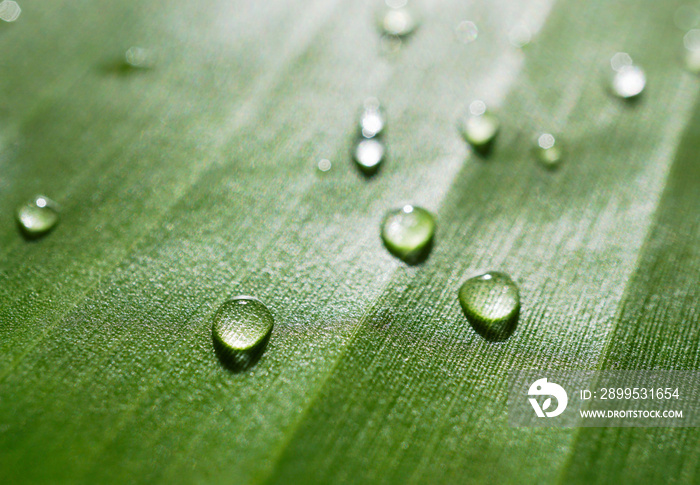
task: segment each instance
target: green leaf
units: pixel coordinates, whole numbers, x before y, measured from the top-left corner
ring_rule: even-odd
[[[481,2],[423,2],[422,24],[397,52],[386,51],[376,30],[374,5],[351,1],[184,2],[23,0],[20,19],[0,26],[0,207],[0,482],[9,483],[233,482],[238,483],[586,483],[699,482],[698,433],[695,429],[509,429],[506,412],[507,372],[512,369],[698,369],[700,233],[699,80],[683,70],[679,57],[683,34],[671,21],[680,1],[537,0]],[[240,294],[257,296],[274,314],[275,324],[267,349],[254,368],[234,373],[218,360],[212,341],[212,318],[223,301]],[[465,320],[456,295],[465,279],[488,271],[505,271],[520,287],[521,308],[517,329],[505,343],[484,341]],[[437,230],[430,258],[410,267],[384,249],[378,229],[386,212],[411,202],[437,215]],[[386,107],[388,156],[379,174],[369,179],[359,173],[351,158],[359,108],[366,96],[378,96]],[[456,122],[474,99],[484,99],[500,121],[500,133],[488,157],[469,154]],[[625,50],[647,71],[648,89],[635,103],[613,98],[604,85],[609,58]],[[43,238],[27,242],[17,227],[14,209],[41,192],[61,205],[60,224]],[[539,133],[555,133],[565,149],[562,165],[553,171],[541,166],[532,150]],[[153,69],[122,69],[122,58],[131,45],[157,52]],[[508,32],[524,22],[536,33],[532,43],[519,50],[508,43]],[[480,37],[466,46],[457,40],[454,29],[461,20],[476,21]],[[322,174],[316,167],[320,159],[331,159],[332,169]]]

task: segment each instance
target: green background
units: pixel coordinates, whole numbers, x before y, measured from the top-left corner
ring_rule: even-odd
[[[700,479],[700,434],[694,429],[525,429],[507,427],[506,378],[509,369],[695,369],[699,368],[700,168],[700,80],[682,69],[682,33],[673,23],[677,0],[521,0],[420,2],[421,26],[398,52],[386,52],[375,27],[376,4],[347,0],[189,1],[21,0],[22,17],[0,27],[0,483],[591,483],[697,483]],[[228,372],[215,357],[211,339],[211,317],[226,297],[249,293],[265,301],[277,320],[270,343],[258,365],[244,374]],[[466,322],[456,299],[460,282],[486,269],[508,272],[521,288],[522,308],[518,329],[506,343],[483,341]],[[412,268],[389,255],[379,239],[379,224],[386,211],[408,202],[436,213],[439,228],[431,258]],[[349,160],[360,105],[367,96],[379,96],[387,110],[389,159],[377,177],[364,179]],[[456,119],[473,99],[484,99],[500,117],[504,129],[488,161],[469,154],[456,129]],[[62,205],[60,226],[42,240],[25,242],[15,225],[14,208],[37,193],[44,193]],[[647,72],[648,89],[637,103],[624,103],[605,91],[610,56],[627,51]],[[532,156],[533,139],[542,130],[558,133],[567,154],[560,171],[546,171]],[[126,72],[113,68],[131,44],[158,51],[155,70]],[[540,32],[522,51],[508,44],[508,32],[521,22]],[[454,29],[460,20],[476,21],[481,35],[469,45],[458,42]],[[315,168],[321,157],[333,161],[328,174]]]

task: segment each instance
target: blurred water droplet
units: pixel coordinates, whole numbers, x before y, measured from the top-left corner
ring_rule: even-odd
[[[644,70],[635,65],[631,56],[624,52],[618,52],[611,58],[610,63],[613,73],[610,83],[610,87],[613,94],[621,98],[628,99],[634,98],[641,94],[645,88],[646,84],[646,76]]]
[[[39,195],[17,209],[16,216],[17,220],[24,235],[29,238],[34,238],[39,237],[49,232],[55,227],[59,220],[59,209],[58,204],[43,195]]]
[[[549,168],[554,168],[560,165],[562,157],[562,153],[560,145],[552,134],[548,133],[541,134],[537,141],[536,149],[538,158],[543,164]]]
[[[474,22],[470,21],[461,21],[455,29],[458,40],[464,44],[468,44],[474,41],[478,38],[479,31],[477,26]]]
[[[416,264],[426,259],[431,249],[436,227],[435,220],[431,213],[423,208],[407,205],[402,208],[390,211],[384,218],[381,229],[381,237],[386,247],[392,254],[410,264]]]
[[[212,331],[215,348],[222,362],[234,370],[244,370],[256,362],[267,344],[273,328],[274,318],[266,306],[255,298],[247,296],[240,296],[224,302],[213,317]]]
[[[386,123],[384,115],[377,98],[368,98],[364,104],[364,109],[361,115],[359,126],[361,134],[364,138],[372,138],[379,135],[383,132]]]
[[[467,319],[474,329],[478,333],[484,338],[491,341],[502,341],[506,339],[512,334],[516,327],[520,308],[520,300],[518,287],[507,274],[497,272],[490,272],[467,280],[460,288],[458,294],[460,304]]]
[[[514,27],[509,31],[508,36],[509,41],[514,47],[522,48],[528,44],[532,41],[532,32],[528,27],[523,24],[519,24]]]
[[[684,57],[685,65],[688,70],[694,73],[700,73],[700,30],[694,29],[687,32],[684,37],[685,56]]]
[[[326,172],[330,171],[332,167],[332,163],[327,159],[321,159],[318,163],[318,170],[322,172]]]
[[[377,172],[385,158],[385,153],[386,151],[383,143],[377,139],[360,139],[355,146],[353,155],[355,161],[362,172],[368,175],[372,175]]]
[[[489,152],[498,133],[500,128],[500,124],[497,118],[487,110],[486,104],[482,101],[474,101],[470,106],[468,115],[464,117],[460,120],[459,128],[462,135],[467,142],[479,153],[486,154]]]
[[[152,50],[136,46],[132,46],[125,52],[125,61],[128,66],[135,69],[151,69],[156,65],[155,55]]]
[[[21,13],[21,9],[18,3],[14,1],[10,0],[5,0],[0,3],[0,19],[7,22],[14,22],[20,17]]]
[[[700,10],[694,6],[688,5],[680,6],[675,12],[674,17],[674,22],[677,27],[682,30],[689,30],[697,27],[700,23]]]
[[[626,99],[630,99],[638,96],[644,91],[646,84],[646,76],[644,71],[640,67],[632,65],[633,66],[625,66],[615,73],[612,83],[612,91],[617,96]]]
[[[395,37],[402,38],[412,34],[418,26],[416,15],[411,9],[402,6],[397,8],[391,6],[384,10],[381,16],[380,23],[380,27],[384,34]]]

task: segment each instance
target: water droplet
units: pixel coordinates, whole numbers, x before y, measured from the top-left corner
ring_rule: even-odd
[[[385,153],[386,151],[383,143],[377,139],[360,139],[355,147],[353,156],[355,161],[360,169],[367,175],[373,175],[378,171],[385,158]]]
[[[694,29],[687,32],[684,37],[685,57],[685,65],[688,70],[694,73],[700,73],[700,30]]]
[[[455,29],[458,40],[464,44],[468,44],[474,41],[478,38],[478,27],[474,22],[470,21],[461,21]]]
[[[364,138],[372,138],[381,135],[385,127],[386,121],[379,102],[376,98],[368,98],[364,103],[364,108],[360,120],[359,126],[361,134]]]
[[[21,13],[21,9],[17,2],[10,0],[5,0],[0,3],[0,19],[1,19],[7,22],[14,22],[20,17]]]
[[[27,203],[21,206],[17,209],[16,216],[17,220],[24,235],[29,238],[37,238],[49,232],[55,227],[59,220],[59,205],[44,195],[39,195]]]
[[[128,67],[135,69],[152,69],[155,65],[156,61],[154,52],[153,51],[142,47],[132,46],[125,52],[125,62]]]
[[[265,305],[254,297],[246,296],[239,296],[227,301],[220,306],[213,318],[212,331],[215,349],[222,362],[234,370],[245,370],[257,362],[267,344],[273,328],[274,319],[271,313]]]
[[[500,128],[500,124],[498,120],[494,115],[487,111],[486,104],[482,101],[474,101],[470,106],[469,111],[469,115],[461,119],[459,128],[462,135],[469,144],[478,152],[483,154],[487,154],[491,148]]]
[[[678,8],[674,15],[674,22],[679,29],[684,30],[689,30],[697,27],[700,22],[700,10],[699,10],[693,6],[686,5]]]
[[[633,64],[632,58],[626,53],[619,52],[612,57],[610,62],[614,73],[611,84],[612,93],[621,98],[628,99],[634,98],[642,93],[646,85],[646,76],[644,70]]]
[[[509,42],[514,46],[519,48],[523,48],[532,41],[532,33],[526,25],[520,24],[514,27],[509,31],[508,36]]]
[[[405,6],[405,2],[403,2],[404,6],[396,7],[389,5],[387,9],[381,14],[380,27],[385,35],[400,38],[408,36],[414,32],[418,25],[415,13]]]
[[[518,287],[507,274],[496,272],[491,272],[467,280],[461,287],[458,294],[460,304],[466,317],[476,332],[486,339],[492,341],[502,341],[506,339],[512,334],[516,327],[520,308],[520,300]]]
[[[549,168],[554,168],[558,166],[562,158],[562,152],[560,144],[558,143],[553,135],[549,133],[545,133],[540,135],[537,141],[536,151],[538,158],[543,164]]]
[[[423,208],[407,205],[402,208],[390,211],[385,217],[381,229],[381,236],[385,245],[392,254],[410,264],[416,264],[425,260],[431,249],[436,227],[435,220],[431,213]]]
[[[332,167],[330,160],[326,159],[321,159],[318,163],[318,170],[322,172],[329,172]]]

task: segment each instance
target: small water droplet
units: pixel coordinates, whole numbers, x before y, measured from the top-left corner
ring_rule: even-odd
[[[44,195],[39,195],[17,209],[16,216],[17,220],[24,235],[30,239],[39,237],[49,232],[55,227],[59,220],[59,205]]]
[[[322,172],[326,172],[330,171],[332,167],[332,163],[327,159],[321,159],[318,163],[318,170]]]
[[[611,89],[614,95],[624,99],[631,99],[636,97],[644,91],[646,84],[646,76],[644,70],[638,66],[634,65],[631,57],[627,53],[619,52],[612,57],[610,62],[614,73],[611,83]]]
[[[18,3],[14,1],[10,0],[5,0],[0,3],[0,19],[6,22],[14,22],[20,17],[21,13],[21,9]]]
[[[464,44],[468,44],[475,41],[478,37],[479,32],[477,26],[474,22],[470,21],[461,21],[455,29],[458,40]]]
[[[132,46],[125,52],[125,62],[128,67],[135,69],[152,69],[156,63],[155,55],[152,50],[137,46]]]
[[[407,205],[402,208],[390,211],[385,217],[381,229],[381,237],[388,250],[397,257],[410,264],[416,264],[425,260],[431,249],[436,227],[433,215],[423,208]]]
[[[546,166],[549,168],[556,168],[560,164],[562,157],[562,152],[560,144],[552,134],[548,133],[541,134],[537,140],[536,150],[538,159]]]
[[[483,154],[487,154],[491,148],[500,128],[500,124],[497,118],[487,110],[485,103],[482,101],[475,101],[470,105],[469,114],[461,119],[459,127],[461,133],[465,140],[478,152]]]
[[[385,158],[385,153],[386,151],[383,143],[378,139],[360,139],[355,146],[353,157],[360,170],[367,175],[373,175],[378,171]]]
[[[220,306],[213,318],[212,331],[215,349],[222,362],[234,370],[245,370],[257,362],[267,344],[273,328],[274,318],[266,306],[256,298],[248,296],[239,296],[227,301]]]
[[[522,24],[518,24],[509,31],[508,36],[509,42],[514,46],[520,48],[524,47],[532,41],[532,32],[526,25]]]
[[[372,138],[381,135],[385,127],[386,123],[385,117],[383,111],[377,98],[368,98],[364,103],[363,111],[360,117],[359,127],[361,135],[365,138]]]
[[[461,287],[458,294],[460,304],[467,319],[474,329],[484,338],[491,341],[502,341],[507,339],[516,328],[520,307],[520,300],[518,287],[507,274],[496,272],[490,272],[467,280]]]
[[[405,6],[405,1],[402,6],[396,7],[388,5],[389,8],[385,9],[381,15],[380,23],[380,27],[385,35],[395,37],[402,38],[408,36],[414,32],[418,25],[417,19],[415,14],[412,10]]]

